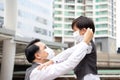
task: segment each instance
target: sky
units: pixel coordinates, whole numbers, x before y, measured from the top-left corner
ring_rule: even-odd
[[[120,47],[120,0],[115,0],[117,1],[116,4],[116,27],[117,25],[116,29],[117,31],[116,30],[117,34],[116,36],[117,42],[117,47]]]

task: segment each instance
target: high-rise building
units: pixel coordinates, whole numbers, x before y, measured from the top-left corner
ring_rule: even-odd
[[[72,31],[73,32],[71,28],[71,24],[73,19],[77,17],[82,15],[85,16],[92,18],[95,24],[96,29],[95,36],[95,41],[97,48],[98,51],[105,52],[114,53],[116,50],[116,0],[54,0],[54,36],[56,41],[59,41],[64,43],[68,43],[73,46],[74,42],[72,35]]]
[[[53,34],[53,6],[52,8],[53,4],[53,0],[42,0],[44,1],[38,0],[17,0],[17,24],[16,29],[15,33],[16,31],[16,36],[19,36],[25,38],[23,37],[27,38],[25,37],[32,38],[39,38],[43,40],[50,41],[54,41]],[[6,1],[2,0],[4,1],[0,1],[0,25],[2,25],[4,21],[3,18],[4,20],[4,2]]]

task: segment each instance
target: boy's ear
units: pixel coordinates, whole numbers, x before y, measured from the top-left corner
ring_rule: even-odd
[[[88,29],[84,28],[82,29],[85,31]]]
[[[87,30],[88,29],[84,28],[83,27],[82,31],[83,36]]]

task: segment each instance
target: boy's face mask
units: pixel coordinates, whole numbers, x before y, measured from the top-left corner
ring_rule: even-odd
[[[79,31],[75,31],[73,34],[73,36],[75,40],[77,43],[82,41],[83,39],[83,35],[81,35],[80,36]]]
[[[45,50],[48,54],[47,59],[50,59],[54,57],[55,55],[54,51],[50,48],[48,47],[47,46]]]

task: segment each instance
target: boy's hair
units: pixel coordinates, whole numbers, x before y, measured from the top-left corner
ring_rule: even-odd
[[[73,20],[72,25],[71,25],[73,30],[74,26],[75,26],[81,30],[81,29],[86,28],[87,30],[88,27],[92,29],[94,34],[95,30],[95,28],[93,20],[91,18],[83,17],[85,16],[81,16]]]

